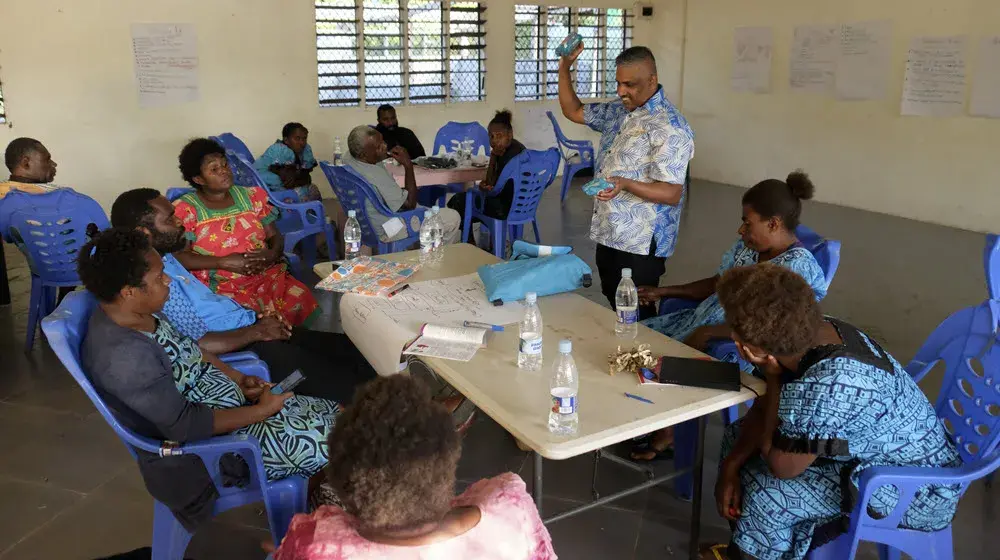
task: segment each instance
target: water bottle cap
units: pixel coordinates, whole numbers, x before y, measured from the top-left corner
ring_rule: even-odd
[[[433,212],[430,208],[426,209],[424,215],[425,219],[433,215]]]
[[[627,278],[631,279],[632,277],[632,269],[630,268],[623,268],[621,273],[621,277],[623,278]]]
[[[439,213],[440,209],[439,207],[435,205],[431,209],[433,214],[436,215]]]
[[[537,294],[534,292],[529,292],[525,294],[525,299],[526,303],[531,304],[532,304],[536,303],[537,299]]]
[[[559,342],[559,352],[565,354],[571,353],[572,349],[572,341],[568,339],[564,339]]]
[[[354,210],[349,210],[348,213],[348,217],[351,218],[356,218],[356,211]]]

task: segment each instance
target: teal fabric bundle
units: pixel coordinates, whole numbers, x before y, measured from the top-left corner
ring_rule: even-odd
[[[540,297],[574,290],[580,287],[590,286],[592,282],[592,270],[585,262],[575,255],[571,254],[573,248],[564,246],[546,246],[531,244],[518,240],[513,243],[513,254],[510,261],[479,267],[478,274],[485,287],[487,299],[495,304],[522,300],[527,292],[534,292]]]

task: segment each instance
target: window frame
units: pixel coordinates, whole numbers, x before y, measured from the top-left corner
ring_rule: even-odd
[[[368,6],[368,10],[394,10],[398,10],[399,18],[387,22],[390,26],[398,24],[400,58],[384,61],[400,65],[400,85],[375,86],[368,83],[368,76],[378,73],[368,54],[377,50],[394,50],[386,46],[366,45],[366,37],[398,37],[393,34],[377,33],[365,25],[374,23],[365,20],[366,0],[314,0],[317,62],[317,101],[321,108],[354,107],[371,107],[383,104],[406,105],[450,104],[485,101],[487,96],[486,14],[487,6],[484,0],[412,0],[415,6],[437,6],[440,14],[441,46],[416,45],[410,38],[431,36],[424,32],[414,33],[411,24],[411,0],[389,0],[386,7],[375,8]],[[350,33],[322,33],[321,28],[324,23],[340,23],[353,25],[354,37],[347,46],[323,46],[320,42],[323,37],[350,37]],[[353,4],[353,20],[321,19],[321,9],[349,10],[348,4]],[[470,94],[458,94],[457,76],[474,76]],[[415,69],[414,62],[440,62],[440,73]],[[341,62],[328,59],[338,51],[347,52],[354,50],[354,59]],[[346,78],[349,83],[356,76],[355,84],[344,85],[323,85],[324,78]],[[429,84],[411,84],[412,78],[417,75],[440,76]],[[342,98],[325,98],[324,92],[341,90],[356,93]],[[439,50],[441,59],[420,58],[416,51]],[[455,66],[469,60],[476,60],[475,71],[456,70]],[[369,95],[370,90],[391,91],[396,88],[400,91],[398,96],[381,95],[374,97]],[[415,95],[413,89],[440,86],[442,95],[428,94],[426,89]],[[353,72],[324,72],[325,67],[331,68],[338,64],[345,68],[353,68]],[[455,14],[476,14],[472,17],[462,17]]]
[[[586,25],[582,27],[593,30],[592,36],[584,36],[585,41],[597,40],[598,46],[593,58],[593,79],[586,82],[592,86],[588,92],[580,92],[580,63],[579,58],[573,70],[574,88],[582,100],[599,100],[616,96],[616,84],[613,79],[614,59],[623,49],[633,46],[635,10],[628,8],[597,8],[582,6],[570,6],[523,4],[515,4],[514,9],[515,36],[514,41],[514,103],[558,99],[558,58],[553,52],[565,36],[560,30],[557,36],[552,33],[553,14],[561,18],[568,10],[568,33],[579,32],[581,18],[596,18],[596,25]],[[518,25],[531,27],[534,31],[528,38],[535,43],[528,49],[518,48]],[[609,28],[619,30],[615,35],[615,52],[609,52]],[[533,74],[532,70],[525,70],[534,62],[536,76],[534,80],[522,78]],[[519,22],[519,15],[523,21],[524,16],[534,16],[534,23]],[[620,19],[621,23],[617,26],[608,26],[612,19]],[[522,57],[525,53],[533,51],[534,59]],[[625,45],[620,50],[618,44]],[[612,73],[609,80],[609,68]]]

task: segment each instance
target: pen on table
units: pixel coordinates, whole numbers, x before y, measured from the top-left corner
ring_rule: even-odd
[[[387,293],[387,298],[390,298],[396,295],[410,287],[409,284],[405,284],[400,287],[392,291],[388,294]]]
[[[472,321],[464,321],[463,326],[467,328],[480,328],[497,332],[502,332],[505,330],[504,326]]]
[[[626,397],[630,398],[650,404],[655,404],[654,402],[650,400],[640,396],[626,392],[624,394]]]

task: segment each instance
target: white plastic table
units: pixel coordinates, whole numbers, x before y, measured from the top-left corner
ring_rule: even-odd
[[[425,358],[425,362],[458,391],[534,452],[534,474],[533,497],[542,515],[542,458],[560,460],[595,451],[602,457],[645,471],[631,462],[598,450],[665,427],[673,426],[689,420],[698,419],[697,447],[692,468],[649,479],[642,484],[544,519],[546,524],[690,473],[694,475],[690,553],[696,559],[700,527],[705,416],[756,397],[746,386],[739,392],[668,386],[639,386],[635,376],[626,374],[608,375],[608,356],[622,343],[613,332],[615,312],[572,292],[540,298],[538,302],[544,321],[543,344],[544,367],[538,372],[519,371],[516,362],[518,335],[516,327],[497,334],[468,362]],[[566,437],[549,434],[547,421],[550,405],[549,372],[560,338],[573,340],[573,357],[580,372],[578,434]],[[411,278],[411,282],[464,275],[475,271],[478,266],[497,262],[497,258],[467,243],[446,246],[441,265],[433,269],[422,269]],[[654,355],[707,358],[704,354],[639,324],[636,343],[650,345]],[[744,373],[742,382],[763,395],[765,382]],[[381,256],[390,260],[413,261],[419,258],[416,251]],[[323,278],[332,271],[331,263],[320,263],[314,269]],[[626,391],[654,401],[652,405],[623,396]]]

